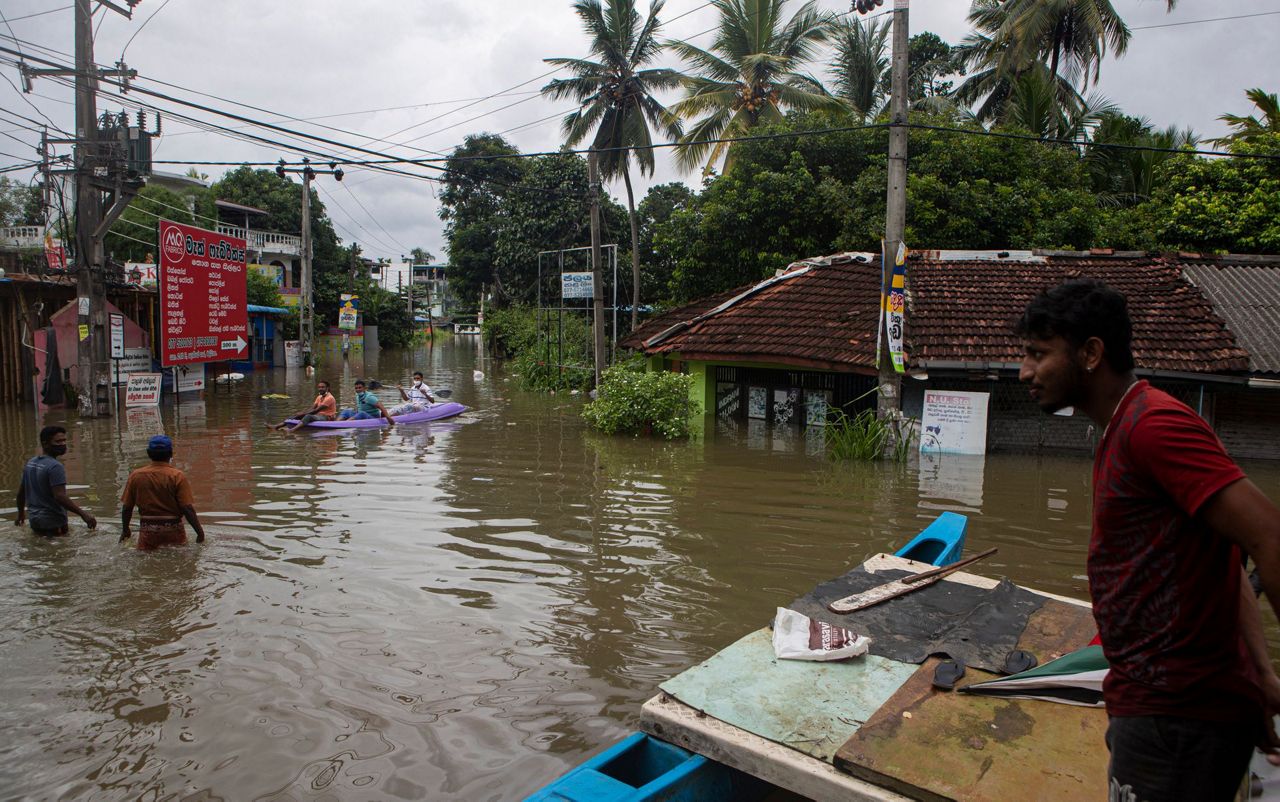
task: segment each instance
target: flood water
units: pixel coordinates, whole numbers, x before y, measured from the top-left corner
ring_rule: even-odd
[[[881,464],[832,467],[804,435],[741,425],[689,445],[603,437],[584,429],[580,397],[526,394],[471,342],[457,343],[322,366],[347,402],[360,375],[395,384],[417,367],[474,411],[454,421],[327,436],[268,433],[262,425],[310,402],[312,383],[299,371],[263,371],[194,403],[130,412],[119,419],[70,422],[67,470],[71,494],[101,519],[97,534],[73,519],[71,537],[49,543],[12,524],[13,497],[23,461],[37,450],[37,422],[30,408],[0,408],[0,732],[0,796],[53,799],[516,799],[630,730],[657,684],[770,620],[774,608],[878,551],[891,551],[943,509],[970,515],[968,551],[1000,546],[980,572],[1081,598],[1089,509],[1089,461],[1085,458],[953,457],[902,467]],[[145,461],[145,440],[162,429],[176,438],[175,464],[189,472],[208,542],[143,554],[119,542],[118,499],[129,470]],[[1280,465],[1245,466],[1273,498],[1280,498]],[[289,393],[295,401],[262,399],[266,393]]]

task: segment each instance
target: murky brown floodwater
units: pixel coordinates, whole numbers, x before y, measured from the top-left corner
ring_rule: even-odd
[[[0,408],[0,488],[5,519],[0,535],[0,796],[37,798],[410,799],[511,799],[521,797],[631,728],[639,708],[660,682],[770,619],[773,608],[877,551],[891,550],[942,509],[970,514],[969,549],[1001,546],[981,570],[1064,594],[1083,596],[1089,472],[1088,460],[1026,457],[952,458],[903,469],[883,465],[829,466],[802,435],[744,428],[692,445],[600,437],[586,431],[577,413],[580,398],[523,394],[466,341],[417,354],[395,352],[325,369],[349,401],[352,381],[363,374],[393,384],[417,366],[475,411],[456,421],[334,436],[269,435],[261,426],[300,404],[260,399],[268,391],[309,399],[311,384],[299,371],[264,372],[202,401],[101,421],[71,421],[70,490],[103,521],[94,536],[73,520],[73,537],[47,543],[12,525],[12,496],[24,460],[36,450],[36,422],[30,409]],[[189,471],[210,536],[206,545],[142,554],[118,543],[118,496],[129,469],[143,462],[146,437],[163,427],[177,439],[177,464]],[[1247,466],[1272,497],[1280,497],[1280,465]]]

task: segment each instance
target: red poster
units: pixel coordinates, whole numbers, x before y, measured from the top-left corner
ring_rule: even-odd
[[[247,355],[246,240],[191,226],[159,220],[160,258],[159,291],[162,311],[161,364],[168,366],[243,358]]]

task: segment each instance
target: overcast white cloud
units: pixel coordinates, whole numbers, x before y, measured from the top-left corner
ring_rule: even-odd
[[[406,2],[402,0],[255,2],[248,0],[170,0],[141,31],[137,30],[164,0],[143,0],[131,21],[110,12],[100,12],[95,56],[100,63],[113,63],[133,34],[125,60],[142,75],[222,98],[189,98],[257,118],[268,116],[231,105],[231,100],[341,129],[336,131],[284,120],[278,124],[379,151],[415,156],[447,152],[471,132],[501,132],[524,151],[554,150],[559,144],[558,115],[567,108],[542,99],[535,92],[549,79],[543,57],[584,55],[584,39],[569,0],[519,0]],[[1147,29],[1215,17],[1276,11],[1275,0],[1184,3],[1167,15],[1164,0],[1114,0],[1136,35],[1127,55],[1104,65],[1100,90],[1129,113],[1147,117],[1159,125],[1189,126],[1204,136],[1222,133],[1221,113],[1250,111],[1243,90],[1258,85],[1275,92],[1280,58],[1280,15]],[[358,240],[367,255],[396,257],[417,245],[444,256],[442,228],[433,183],[353,168],[341,185],[321,178],[321,195],[344,241]],[[291,155],[286,149],[237,141],[167,120],[156,159],[267,162]],[[68,55],[72,48],[72,11],[67,0],[7,0],[2,11],[13,26],[0,31]],[[911,7],[912,32],[932,30],[953,44],[967,33],[967,0],[916,0]],[[665,35],[707,43],[716,15],[704,0],[667,0]],[[24,97],[64,128],[72,127],[71,89],[49,80],[37,80],[35,93]],[[679,176],[667,154],[659,157],[657,175],[639,182],[638,192],[654,183],[683,179],[696,186],[697,176]],[[0,80],[0,108],[33,117],[39,116],[8,83]],[[34,143],[35,135],[0,122],[0,131]],[[5,137],[0,152],[26,157],[21,145]],[[849,3],[822,0],[823,7],[844,13]],[[4,66],[5,75],[18,87],[17,70]],[[472,105],[473,99],[505,91],[510,92]],[[101,99],[100,111],[116,108],[109,99]],[[311,143],[312,149],[332,153],[338,149]],[[201,168],[216,179],[224,168]],[[23,46],[46,57],[65,57]]]

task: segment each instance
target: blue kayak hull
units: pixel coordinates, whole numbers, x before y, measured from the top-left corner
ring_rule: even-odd
[[[958,560],[963,552],[967,526],[967,517],[953,512],[943,512],[927,527],[894,554],[896,556],[940,566],[945,566]]]

